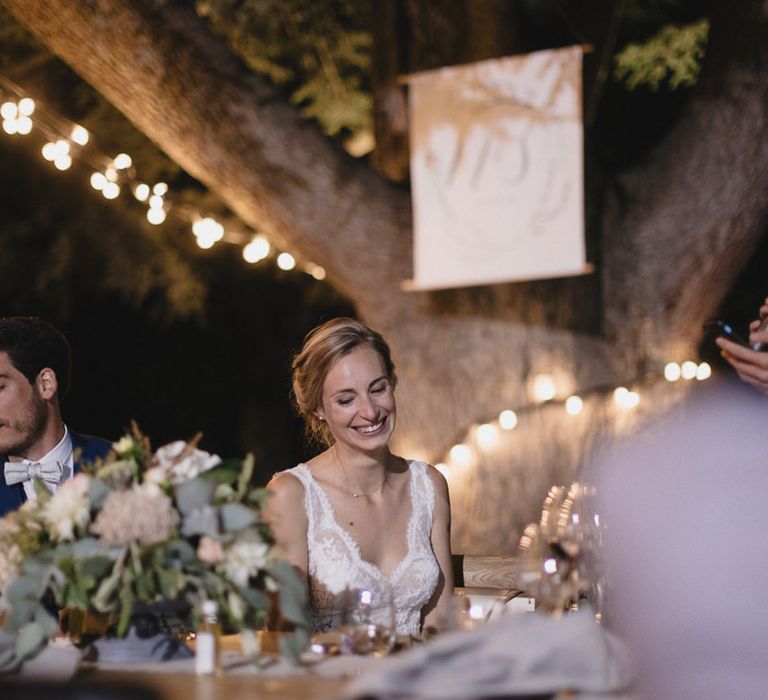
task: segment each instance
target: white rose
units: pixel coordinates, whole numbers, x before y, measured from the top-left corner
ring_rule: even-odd
[[[227,577],[234,583],[242,588],[246,587],[250,577],[257,575],[260,570],[266,566],[269,546],[260,540],[237,541],[226,550],[223,569]]]
[[[155,455],[157,468],[162,469],[173,484],[178,484],[195,477],[202,473],[207,471],[221,463],[221,459],[216,455],[212,455],[204,451],[196,449],[189,449],[187,443],[183,441],[176,441],[158,449]]]

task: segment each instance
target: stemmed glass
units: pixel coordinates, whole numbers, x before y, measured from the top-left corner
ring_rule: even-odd
[[[360,589],[346,589],[342,595],[341,653],[383,656],[390,652],[394,646],[396,638],[394,595],[390,585],[383,583],[378,585]]]

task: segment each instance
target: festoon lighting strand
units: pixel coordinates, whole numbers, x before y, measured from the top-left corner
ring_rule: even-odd
[[[474,423],[462,431],[464,437],[448,449],[443,460],[434,466],[449,479],[454,469],[471,466],[478,452],[491,449],[499,443],[501,431],[511,431],[519,428],[520,416],[545,405],[561,404],[567,416],[577,416],[584,410],[584,396],[598,394],[609,397],[620,410],[631,411],[641,403],[641,381],[628,382],[626,386],[615,385],[595,387],[572,394],[564,398],[556,398],[558,393],[555,379],[550,374],[538,374],[533,377],[530,384],[531,402],[513,408],[503,408],[496,417]],[[663,379],[669,383],[707,380],[712,374],[711,366],[705,362],[698,363],[687,359],[682,363],[668,362],[660,375],[646,375],[644,382]]]
[[[150,224],[161,225],[170,215],[189,223],[197,244],[201,249],[209,249],[220,242],[241,246],[244,261],[254,264],[264,260],[273,259],[278,268],[286,271],[296,269],[303,271],[317,280],[325,279],[326,273],[323,267],[286,250],[278,250],[266,235],[227,222],[227,225],[175,199],[166,182],[150,184],[139,180],[131,156],[124,152],[110,157],[98,151],[93,144],[92,136],[85,127],[60,116],[44,104],[36,100],[6,76],[0,74],[0,112],[2,130],[8,135],[25,137],[37,131],[45,138],[41,151],[43,158],[60,171],[67,171],[77,159],[93,169],[89,184],[107,200],[115,200],[125,191],[130,192],[135,199],[146,206],[146,217]]]

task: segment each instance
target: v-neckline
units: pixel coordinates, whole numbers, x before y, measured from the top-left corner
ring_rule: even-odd
[[[361,564],[369,569],[380,578],[390,583],[395,580],[411,557],[413,552],[412,533],[413,525],[416,514],[416,503],[414,497],[414,487],[415,474],[412,461],[407,461],[409,472],[409,481],[408,485],[411,507],[411,511],[406,530],[406,544],[407,550],[404,556],[395,566],[389,574],[385,574],[378,565],[364,558],[359,544],[353,535],[339,523],[334,507],[323,487],[314,477],[308,465],[301,464],[318,491],[324,506],[330,515],[330,519],[333,525],[339,532],[347,544],[354,553]]]

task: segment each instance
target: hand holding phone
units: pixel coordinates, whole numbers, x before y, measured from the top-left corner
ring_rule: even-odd
[[[748,339],[733,328],[731,324],[720,319],[715,319],[705,322],[704,327],[705,331],[715,336],[721,336],[747,348],[758,351],[764,351],[768,350],[768,345],[759,342],[755,343],[750,343]],[[762,321],[758,330],[764,330],[768,323],[768,315]]]

